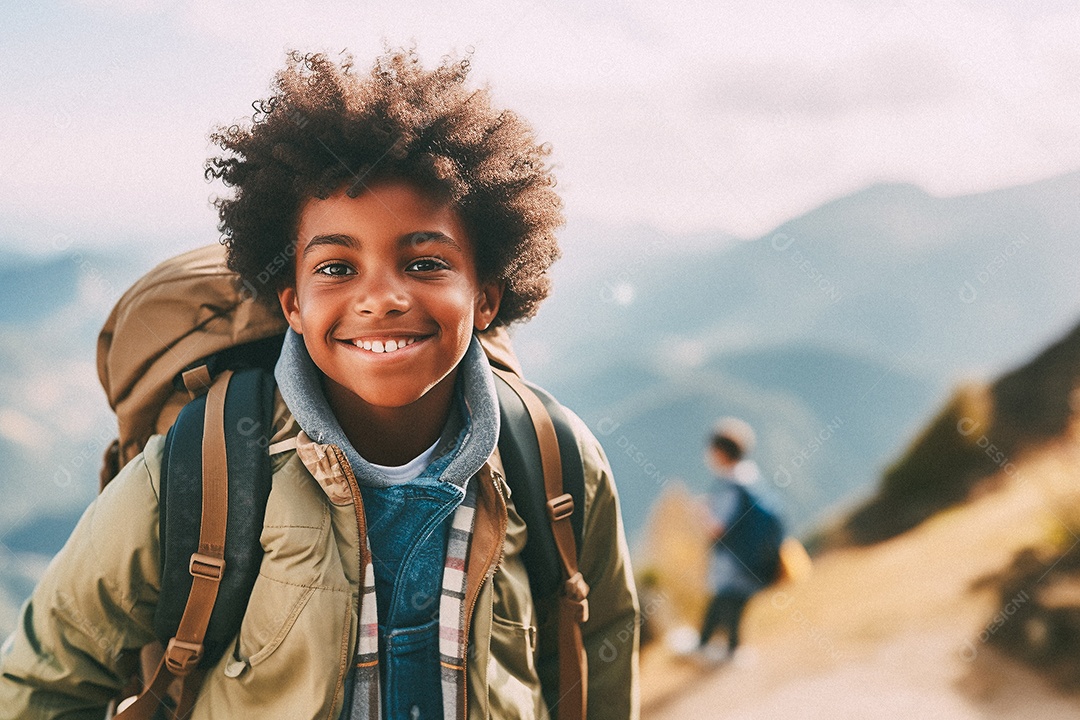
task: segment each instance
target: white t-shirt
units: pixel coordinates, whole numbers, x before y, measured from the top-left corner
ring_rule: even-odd
[[[419,477],[430,463],[439,440],[435,441],[430,447],[408,463],[398,466],[386,466],[368,462],[379,471],[390,481],[395,484],[401,484],[409,482]]]

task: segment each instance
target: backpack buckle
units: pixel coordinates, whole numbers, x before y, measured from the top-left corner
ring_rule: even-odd
[[[183,371],[181,375],[181,380],[191,399],[194,399],[207,393],[213,382],[213,378],[206,363]]]
[[[189,571],[192,576],[197,577],[216,582],[221,580],[225,563],[224,559],[210,556],[199,553],[193,553],[189,561]]]
[[[570,517],[574,510],[574,503],[573,498],[569,493],[565,493],[557,497],[548,500],[547,505],[549,518],[553,522],[559,521]]]
[[[589,616],[589,605],[587,597],[590,589],[579,571],[565,582],[562,601],[566,609],[571,611],[576,622],[580,624],[586,622]]]
[[[587,599],[577,600],[563,596],[562,601],[564,609],[571,611],[571,616],[577,624],[582,624],[588,621],[589,617],[589,604]]]
[[[181,641],[174,637],[169,640],[165,653],[165,663],[169,670],[178,677],[183,677],[192,671],[201,659],[203,650],[203,644]]]

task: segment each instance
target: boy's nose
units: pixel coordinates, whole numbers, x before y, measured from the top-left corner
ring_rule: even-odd
[[[383,275],[369,277],[366,282],[360,283],[360,290],[355,301],[355,309],[357,313],[364,315],[382,316],[394,313],[404,312],[409,306],[408,296],[401,284],[393,278]]]

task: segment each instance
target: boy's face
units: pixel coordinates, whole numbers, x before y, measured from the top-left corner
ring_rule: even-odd
[[[350,199],[342,190],[324,200],[313,198],[301,206],[295,260],[295,286],[281,290],[278,296],[291,328],[302,335],[310,356],[326,377],[329,399],[386,408],[409,406],[437,386],[451,390],[456,368],[468,348],[473,331],[485,329],[495,317],[501,297],[501,285],[478,281],[474,248],[457,211],[452,206],[437,202],[404,181],[385,181]]]

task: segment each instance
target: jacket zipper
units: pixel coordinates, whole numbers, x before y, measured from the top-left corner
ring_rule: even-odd
[[[492,579],[503,560],[505,552],[505,540],[508,522],[508,514],[505,503],[509,493],[504,494],[501,474],[487,466],[481,472],[487,471],[498,498],[502,499],[503,507],[499,517],[500,528],[499,537],[499,552],[493,563],[490,561],[484,572],[480,587]],[[480,594],[479,588],[466,610],[463,631],[464,652],[462,657],[463,669],[463,681],[462,720],[468,719],[468,690],[467,686],[468,678],[467,673],[471,622],[476,603]]]
[[[353,497],[353,503],[358,530],[359,572],[359,588],[356,612],[357,620],[357,634],[360,630],[361,605],[363,601],[367,559],[366,523],[360,490],[351,466],[341,450],[335,445],[329,445],[330,450],[344,471]],[[342,683],[350,668],[354,648],[350,647],[347,654]],[[349,702],[346,697],[345,702]]]
[[[491,475],[492,483],[502,501],[503,509],[500,519],[500,532],[501,540],[498,555],[492,568],[489,576],[485,577],[485,580],[497,573],[501,566],[505,553],[505,539],[508,528],[508,509],[507,502],[510,497],[510,490],[501,473],[496,470],[492,470]]]

